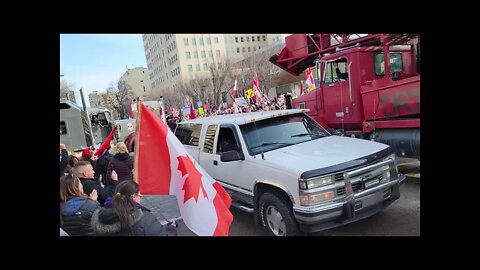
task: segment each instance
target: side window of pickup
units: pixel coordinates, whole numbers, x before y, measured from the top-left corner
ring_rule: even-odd
[[[234,150],[239,152],[239,147],[235,137],[232,129],[230,128],[220,128],[220,129],[217,142],[217,149],[216,153],[219,154],[225,152]]]
[[[217,129],[217,125],[210,125],[207,129],[205,136],[205,139],[203,151],[207,153],[213,153],[214,145],[214,141]]]
[[[202,124],[197,124],[185,123],[187,124],[182,124],[178,126],[175,132],[175,135],[183,145],[199,146],[199,141]]]

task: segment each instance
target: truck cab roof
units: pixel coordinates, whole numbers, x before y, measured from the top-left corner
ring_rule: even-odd
[[[193,123],[216,123],[220,124],[225,123],[231,123],[233,122],[240,125],[274,117],[298,113],[304,113],[309,111],[309,109],[290,109],[288,110],[278,110],[270,111],[256,112],[237,114],[229,114],[213,116],[184,121],[178,124]]]

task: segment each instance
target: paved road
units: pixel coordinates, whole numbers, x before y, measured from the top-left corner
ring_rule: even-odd
[[[393,203],[383,211],[364,220],[333,229],[311,234],[311,236],[420,236],[420,177],[408,177],[401,189],[401,198]],[[166,224],[170,220],[178,220],[179,226],[177,232],[179,236],[196,236],[182,223],[176,200],[173,196],[145,196],[142,203],[146,206],[152,209],[153,213],[162,224]],[[229,236],[263,236],[262,228],[254,225],[252,215],[232,207],[231,211],[234,216],[234,220],[231,226]]]

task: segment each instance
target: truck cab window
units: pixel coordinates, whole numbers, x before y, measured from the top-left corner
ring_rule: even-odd
[[[239,152],[239,147],[238,147],[236,139],[231,128],[221,128],[219,132],[217,146],[217,154],[218,154],[229,151],[234,151],[232,150]]]
[[[326,63],[326,67],[325,76],[324,80],[326,84],[331,84],[337,82],[344,81],[348,80],[349,76],[348,77],[347,59],[343,58],[336,61],[334,61]]]
[[[60,121],[60,134],[67,134],[67,130],[65,121]]]
[[[106,117],[104,113],[99,113],[97,114],[97,118],[98,124],[99,124],[103,126],[109,125],[108,124],[108,122]],[[93,115],[92,118],[93,120]]]
[[[186,145],[197,146],[199,145],[199,141],[200,133],[202,125],[200,124],[183,124],[178,126],[175,132],[175,136],[179,139],[182,144]]]
[[[403,67],[402,54],[400,53],[390,53],[390,71],[391,73],[403,71]],[[384,58],[383,53],[376,53],[374,56],[374,62],[375,74],[378,76],[383,76],[385,71],[384,70]]]

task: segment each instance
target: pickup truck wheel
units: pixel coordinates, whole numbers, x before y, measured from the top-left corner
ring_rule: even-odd
[[[291,208],[281,199],[272,193],[266,192],[260,197],[259,206],[260,208],[261,224],[268,235],[273,236],[290,236],[299,234],[298,226],[292,214]]]

